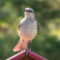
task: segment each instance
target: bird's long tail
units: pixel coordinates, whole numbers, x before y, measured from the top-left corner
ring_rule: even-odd
[[[25,40],[21,41],[23,40],[19,40],[17,44],[13,49],[14,52],[18,52],[22,50],[23,49],[24,50],[28,48],[28,41]]]

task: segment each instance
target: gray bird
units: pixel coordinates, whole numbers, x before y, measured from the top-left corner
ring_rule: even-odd
[[[19,51],[23,49],[24,50],[28,48],[28,44],[30,40],[31,43],[32,41],[35,37],[38,31],[38,26],[37,21],[36,21],[34,12],[32,8],[26,8],[24,13],[25,17],[21,20],[18,26],[18,32],[20,39],[17,44],[14,48],[13,51]]]

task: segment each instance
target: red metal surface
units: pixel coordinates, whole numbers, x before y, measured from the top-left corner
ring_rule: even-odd
[[[37,60],[49,60],[45,58],[29,50],[28,49],[29,56]]]
[[[24,58],[26,54],[26,50],[25,50],[21,52],[20,52],[17,54],[5,60],[19,60],[23,58],[23,56]],[[30,57],[35,59],[36,60],[49,60],[45,58],[29,50],[27,50],[27,52]]]
[[[20,52],[13,56],[5,60],[18,60],[24,57],[25,55],[25,50],[21,52]]]

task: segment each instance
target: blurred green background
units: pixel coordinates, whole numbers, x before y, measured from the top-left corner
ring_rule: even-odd
[[[32,51],[36,52],[36,53],[40,54],[40,55],[45,57],[49,59],[47,60],[60,60],[60,0],[0,0],[0,60],[4,60],[9,57],[15,54],[16,54],[16,53],[12,51],[13,47],[15,46],[19,39],[19,37],[17,33],[17,27],[19,22],[24,16],[24,10],[26,7],[30,7],[34,9],[37,21],[40,23],[40,30],[35,39],[33,40],[32,45]]]

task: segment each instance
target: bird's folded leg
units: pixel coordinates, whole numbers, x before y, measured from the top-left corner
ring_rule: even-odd
[[[28,47],[28,41],[24,40],[23,43],[23,50],[26,50]]]

